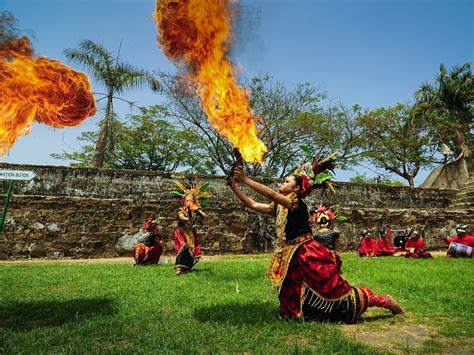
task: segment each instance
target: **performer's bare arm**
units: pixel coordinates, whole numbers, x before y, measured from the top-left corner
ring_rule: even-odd
[[[273,201],[277,204],[279,204],[288,209],[292,208],[292,201],[286,196],[279,193],[267,186],[257,182],[253,180],[246,176],[244,172],[243,167],[239,166],[235,169],[235,174],[241,182],[248,186],[258,193],[267,198]]]
[[[235,182],[234,178],[231,178],[231,188],[235,195],[248,207],[258,212],[266,214],[270,214],[272,213],[272,209],[270,205],[269,204],[259,203],[255,201],[251,198],[244,194],[237,186]]]
[[[184,213],[180,212],[179,211],[178,215],[181,220],[185,221],[189,221],[189,219]]]

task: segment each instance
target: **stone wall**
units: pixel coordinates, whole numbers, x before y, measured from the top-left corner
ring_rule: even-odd
[[[111,257],[131,254],[123,242],[137,235],[147,213],[158,212],[162,217],[163,235],[167,243],[167,252],[172,252],[171,236],[176,225],[176,211],[179,203],[169,194],[174,188],[173,180],[190,178],[185,175],[134,171],[91,169],[76,169],[57,167],[0,164],[0,169],[33,170],[38,176],[30,182],[17,182],[8,213],[4,232],[0,237],[0,258],[23,257]],[[343,213],[350,219],[336,226],[341,232],[340,250],[354,250],[359,242],[358,231],[364,227],[375,228],[388,224],[398,227],[415,227],[421,230],[429,246],[443,247],[438,237],[442,228],[470,218],[466,212],[446,210],[455,194],[455,190],[443,189],[424,189],[341,183],[337,194],[322,197],[315,194],[309,202],[313,206],[321,200],[331,203],[339,203],[344,206]],[[217,176],[199,176],[210,184],[211,197],[205,224],[197,226],[205,254],[271,252],[274,229],[271,217],[257,214],[244,208],[225,185],[225,178]],[[6,193],[6,182],[2,182],[0,193]]]
[[[0,169],[32,170],[38,175],[34,180],[18,183],[15,187],[15,193],[25,195],[66,196],[102,198],[161,200],[169,200],[169,192],[175,189],[173,180],[190,178],[184,174],[173,174],[158,172],[123,170],[89,169],[84,168],[78,169],[62,167],[0,164]],[[322,198],[326,201],[354,208],[359,207],[423,208],[447,208],[456,191],[448,189],[416,189],[408,187],[397,187],[382,185],[369,185],[338,182],[338,194],[332,195],[328,194]],[[230,192],[225,184],[223,176],[192,175],[207,181],[210,185],[214,202],[229,200]],[[0,181],[1,192],[7,191],[7,181]],[[275,181],[267,179],[260,179],[263,183],[270,184]],[[321,199],[316,193],[312,199]]]
[[[127,199],[104,199],[77,197],[56,197],[32,195],[28,196],[23,195],[12,198],[4,234],[0,239],[0,258],[6,258],[10,256],[53,257],[111,257],[130,254],[130,250],[122,250],[118,239],[130,237],[139,232],[147,213],[157,211],[163,218],[161,222],[163,235],[166,242],[168,252],[172,252],[171,238],[176,225],[175,217],[177,204],[173,201],[143,201]],[[208,215],[205,224],[196,226],[205,252],[212,254],[268,251],[272,248],[268,243],[269,239],[263,240],[260,236],[271,235],[273,231],[267,231],[268,226],[272,226],[268,218],[247,213],[234,203],[229,203],[224,206],[215,206],[207,209]]]

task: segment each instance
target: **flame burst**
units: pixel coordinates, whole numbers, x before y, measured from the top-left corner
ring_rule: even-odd
[[[6,155],[20,135],[26,135],[30,133],[33,120],[58,128],[74,126],[78,125],[97,112],[95,100],[87,75],[73,70],[58,61],[42,57],[34,58],[30,42],[25,36],[0,43],[0,155]]]
[[[237,84],[236,72],[227,56],[232,38],[231,8],[229,0],[157,0],[154,17],[156,21],[159,34],[159,42],[167,57],[176,63],[183,64],[187,71],[185,76],[196,84],[198,96],[212,126],[222,135],[228,138],[233,145],[238,148],[246,161],[262,163],[262,156],[268,150],[258,137],[255,119],[250,108],[247,92]]]

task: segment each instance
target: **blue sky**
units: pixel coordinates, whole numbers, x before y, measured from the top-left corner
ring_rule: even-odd
[[[268,74],[289,86],[308,81],[324,87],[330,98],[348,105],[358,104],[364,107],[380,107],[410,101],[418,87],[424,82],[433,80],[441,63],[449,66],[473,61],[473,45],[474,1],[466,0],[243,0],[233,58],[245,77]],[[62,53],[65,48],[75,47],[81,39],[94,40],[115,51],[123,40],[121,58],[137,66],[151,70],[155,69],[173,71],[174,67],[164,56],[157,46],[155,25],[151,17],[154,6],[154,0],[0,0],[0,10],[12,11],[19,21],[19,26],[32,39],[36,53],[55,59],[66,61]],[[82,131],[95,130],[99,116],[88,119],[82,126],[60,130],[35,124],[30,135],[19,139],[7,157],[0,158],[2,162],[54,165],[68,165],[49,157],[52,152],[70,151],[77,146],[76,139]],[[137,90],[123,96],[139,105],[152,105],[161,99],[150,92]],[[339,172],[338,180],[348,180],[355,172]],[[130,111],[128,107],[118,105],[119,113],[123,116]],[[418,184],[423,181],[428,172],[424,171],[414,180]],[[94,91],[100,91],[100,87],[94,85]],[[365,171],[360,166],[354,171]]]

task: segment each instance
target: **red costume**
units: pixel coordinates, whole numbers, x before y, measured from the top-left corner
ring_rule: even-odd
[[[392,232],[390,227],[387,232],[381,231],[379,235],[379,240],[378,238],[377,245],[376,256],[391,256],[395,253],[395,249],[392,243]]]
[[[163,246],[158,244],[149,246],[144,243],[140,242],[135,247],[133,252],[133,256],[135,261],[137,265],[146,265],[157,264],[160,258],[163,251]]]
[[[322,244],[312,238],[311,231],[309,224],[307,206],[303,199],[293,193],[288,196],[292,201],[292,208],[287,209],[280,205],[272,204],[272,209],[277,221],[276,223],[277,239],[275,250],[268,273],[273,286],[279,290],[280,314],[284,319],[319,320],[334,320],[352,323],[365,312],[368,307],[381,307],[393,310],[396,303],[390,296],[378,296],[366,287],[352,287],[347,281],[342,278],[335,255]]]
[[[466,225],[456,225],[456,235],[452,238],[444,238],[445,243],[450,244],[447,253],[447,257],[471,257],[474,253],[474,236],[467,234],[468,226]]]
[[[405,245],[405,249],[407,250],[405,257],[420,258],[430,258],[431,254],[426,250],[423,240],[418,237],[417,235],[415,236],[412,235],[408,240]]]
[[[197,234],[194,228],[186,229],[185,226],[179,226],[175,231],[173,237],[175,255],[176,255],[175,269],[178,271],[189,271],[199,260],[201,256],[201,246],[200,246]]]
[[[325,246],[334,257],[339,271],[341,270],[342,265],[342,261],[336,250],[336,244],[339,237],[339,233],[331,229],[333,223],[336,218],[341,217],[333,208],[327,208],[324,204],[320,204],[317,209],[312,216],[310,220],[310,225],[318,224],[318,228],[317,232],[313,236],[313,238],[320,243]]]
[[[189,271],[201,259],[201,248],[197,234],[193,226],[196,218],[203,219],[206,215],[202,209],[201,203],[207,204],[205,199],[211,195],[207,191],[208,184],[203,184],[199,181],[196,185],[190,184],[185,185],[179,182],[175,182],[179,189],[173,192],[175,195],[180,197],[180,201],[184,206],[179,209],[178,214],[179,218],[178,223],[178,227],[175,231],[173,236],[174,248],[176,256],[175,267],[176,276]]]
[[[147,234],[134,246],[133,255],[136,265],[146,265],[157,264],[161,255],[163,251],[163,241],[159,240],[158,231],[158,219],[155,215],[151,216],[149,215],[143,227]]]
[[[452,242],[461,244],[466,245],[472,247],[474,247],[474,236],[473,236],[466,234],[459,236],[461,235],[456,234],[453,238],[445,238],[444,241],[448,244],[452,243]]]
[[[376,241],[372,239],[371,235],[368,231],[364,230],[361,234],[362,234],[363,238],[361,242],[361,246],[358,250],[358,256],[362,257],[369,256],[374,256],[377,250],[377,246]]]

